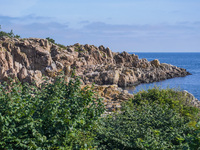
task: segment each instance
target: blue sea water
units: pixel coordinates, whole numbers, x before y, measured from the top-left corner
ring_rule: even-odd
[[[135,93],[141,90],[146,90],[155,86],[155,85],[161,87],[161,88],[165,88],[169,87],[170,88],[174,88],[180,90],[186,90],[191,93],[198,99],[200,100],[200,53],[133,53],[137,55],[138,55],[141,60],[141,58],[145,58],[149,61],[156,59],[157,59],[161,62],[159,63],[168,63],[179,67],[184,68],[191,73],[193,74],[185,77],[180,77],[152,83],[148,84],[142,84],[138,85],[135,89],[131,88],[127,89],[129,92],[130,93]]]

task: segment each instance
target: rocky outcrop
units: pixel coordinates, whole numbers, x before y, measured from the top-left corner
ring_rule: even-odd
[[[200,108],[200,101],[196,98],[190,93],[188,91],[184,90],[183,92],[182,90],[182,94],[186,97],[186,103],[195,107]]]
[[[117,111],[121,110],[121,103],[126,101],[130,99],[130,98],[134,98],[134,95],[127,92],[129,91],[125,90],[122,90],[124,89],[120,88],[115,84],[113,85],[94,85],[93,87],[93,91],[95,91],[95,96],[101,96],[99,97],[103,98],[103,102],[105,106],[106,110],[106,112],[110,112]],[[92,87],[92,85],[88,85],[86,86]],[[87,85],[83,85],[82,88],[83,88]]]
[[[146,83],[158,81],[176,77],[182,77],[190,74],[184,69],[165,63],[160,64],[159,60],[154,60],[150,62],[145,59],[139,59],[137,55],[126,53],[128,52],[116,53],[111,51],[110,49],[103,46],[96,47],[92,45],[81,45],[78,43],[73,45],[61,47],[51,43],[45,39],[32,38],[24,39],[20,39],[4,37],[0,37],[0,82],[8,80],[9,77],[14,79],[18,78],[22,82],[34,83],[39,86],[43,81],[43,76],[47,77],[51,82],[59,73],[64,72],[66,81],[69,81],[72,68],[76,68],[76,75],[81,77],[82,87],[95,83],[94,89],[99,96],[101,96],[108,112],[120,110],[122,102],[134,97],[126,91],[119,87],[129,87],[137,85],[141,83]],[[197,101],[192,100],[196,105]]]
[[[112,52],[109,48],[105,48],[104,46],[95,47],[95,46],[86,44],[86,45],[75,44],[70,46],[62,47],[62,48],[56,45],[49,42],[45,39],[30,38],[28,39],[20,39],[4,37],[0,37],[0,80],[4,81],[8,79],[8,77],[15,78],[17,77],[20,81],[25,82],[31,82],[35,81],[39,85],[42,81],[42,76],[46,76],[50,79],[53,79],[59,72],[64,71],[66,75],[69,75],[71,68],[76,68],[76,74],[81,77],[83,84],[95,83],[99,85],[110,85],[115,84],[121,87],[125,87],[137,85],[141,83],[146,83],[158,81],[176,77],[180,77],[185,76],[190,74],[186,70],[169,64],[160,64],[159,60],[154,60],[150,62],[145,59],[139,59],[137,55],[131,54],[126,53],[128,52],[116,53]]]

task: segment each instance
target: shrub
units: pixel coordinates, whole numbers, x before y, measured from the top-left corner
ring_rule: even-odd
[[[61,44],[56,43],[55,40],[49,37],[45,38],[50,42],[60,47],[61,48],[65,48],[67,47]]]
[[[53,39],[49,37],[45,38],[50,42],[54,44],[56,44],[54,39]]]
[[[20,38],[20,36],[19,35],[15,35],[13,32],[13,30],[12,30],[9,32],[0,31],[0,37],[5,36],[12,38],[14,37],[15,38]],[[1,26],[0,24],[0,28],[1,30]]]
[[[143,149],[196,149],[200,148],[200,121],[196,118],[199,110],[190,106],[185,106],[185,99],[183,95],[179,92],[171,89],[163,90],[157,88],[156,88],[145,91],[136,94],[134,98],[127,102],[122,105],[122,113],[113,113],[113,114],[101,119],[97,131],[97,141],[99,141],[99,149],[116,149],[132,150],[134,149],[138,150]],[[191,113],[188,117],[187,113]],[[195,112],[191,111],[195,109]]]
[[[194,134],[195,129],[189,127],[188,124],[189,120],[181,116],[173,110],[169,108],[169,105],[157,105],[159,104],[151,105],[149,104],[139,105],[139,106],[135,105],[130,107],[128,106],[124,106],[126,107],[123,113],[116,114],[116,113],[112,115],[102,119],[99,127],[97,132],[98,132],[97,140],[99,141],[99,149],[117,149],[121,150],[122,149],[127,150],[157,149],[189,149],[193,141],[193,145],[197,145],[199,147],[200,142],[196,138]]]
[[[93,142],[94,136],[93,131],[95,127],[95,123],[98,118],[103,112],[104,108],[100,98],[94,96],[94,93],[88,88],[80,89],[80,80],[76,77],[67,84],[62,77],[58,77],[53,84],[46,82],[41,88],[31,85],[12,82],[9,86],[6,84],[0,86],[0,140],[0,148],[3,149],[78,149],[91,148],[95,145]]]
[[[157,86],[156,88],[150,89],[147,90],[149,91],[143,91],[138,93],[133,97],[135,98],[131,100],[130,103],[139,105],[143,103],[163,104],[168,104],[170,108],[175,110],[175,111],[179,113],[183,116],[185,116],[195,120],[199,118],[199,109],[190,105],[186,100],[187,98],[182,92],[174,90],[175,89],[159,89]]]

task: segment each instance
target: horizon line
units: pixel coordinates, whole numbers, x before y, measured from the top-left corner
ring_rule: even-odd
[[[163,52],[155,51],[156,52],[152,51],[146,51],[140,52],[142,51],[138,52],[137,51],[133,52],[133,51],[130,52],[130,51],[126,53],[200,53],[200,52],[193,51],[191,52],[183,52],[177,51],[173,52],[169,51],[163,51],[165,52],[161,51]]]

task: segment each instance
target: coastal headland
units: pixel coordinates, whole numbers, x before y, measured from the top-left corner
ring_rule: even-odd
[[[9,77],[14,79],[17,78],[22,82],[26,82],[30,83],[35,82],[37,86],[42,83],[44,75],[51,81],[61,72],[65,72],[66,80],[70,80],[70,73],[74,67],[76,71],[76,75],[81,78],[82,86],[90,85],[95,82],[95,88],[98,92],[100,96],[104,97],[104,102],[107,109],[111,111],[120,106],[120,102],[128,99],[133,95],[118,87],[132,87],[142,83],[149,83],[176,77],[183,77],[191,74],[185,70],[187,69],[180,68],[172,65],[171,64],[161,63],[156,59],[150,62],[145,59],[139,59],[137,55],[133,54],[129,54],[126,52],[119,53],[113,52],[108,48],[106,48],[102,45],[98,47],[86,44],[82,45],[78,43],[73,45],[67,46],[60,45],[49,42],[47,39],[32,38],[22,39],[16,38],[0,37],[0,81],[6,81]]]
[[[142,83],[146,83],[163,80],[175,77],[181,77],[191,74],[184,69],[168,64],[161,63],[156,59],[150,62],[145,59],[139,59],[137,55],[129,54],[126,52],[116,53],[103,46],[96,47],[92,45],[83,45],[77,44],[69,46],[60,45],[54,42],[50,39],[39,39],[33,38],[23,39],[4,36],[0,38],[0,93],[1,107],[0,118],[1,122],[0,126],[1,130],[0,135],[1,139],[0,146],[1,149],[95,149],[176,149],[199,149],[199,143],[200,121],[199,123],[200,107],[200,102],[190,92],[171,89],[152,88],[147,91],[141,91],[135,94],[131,94],[121,87],[132,87]]]

